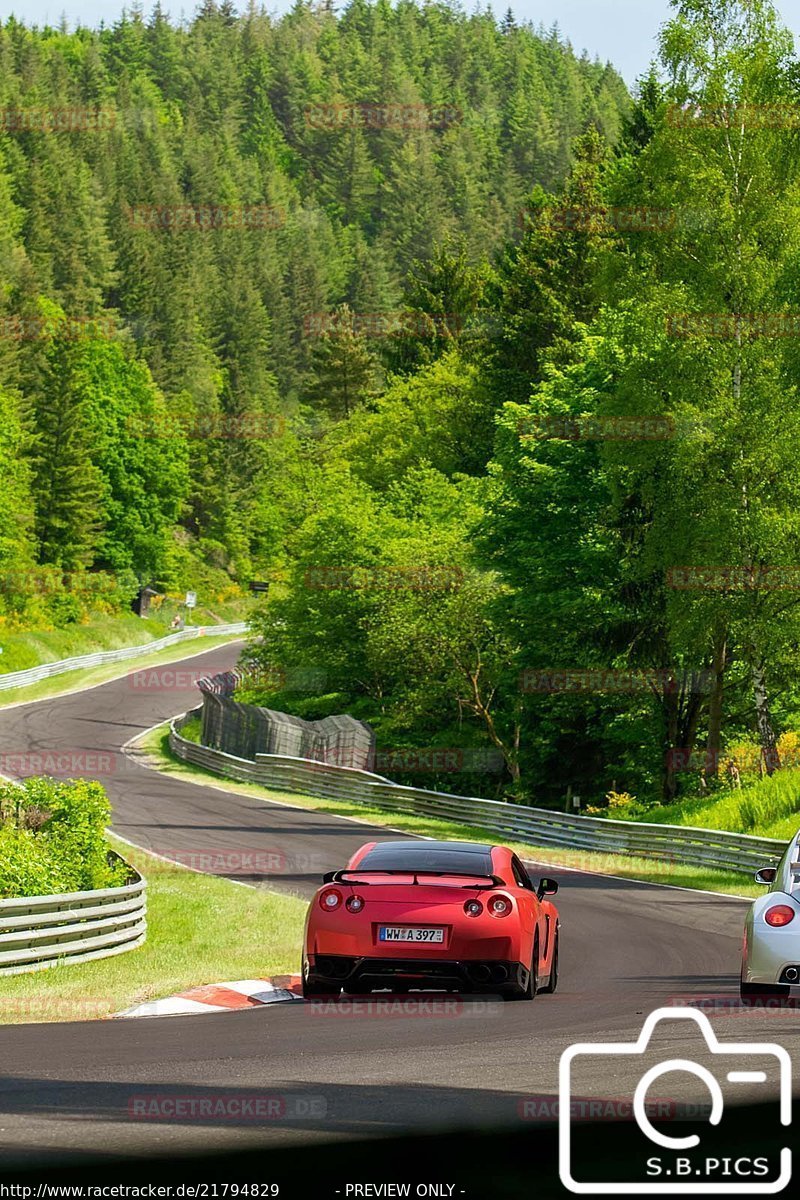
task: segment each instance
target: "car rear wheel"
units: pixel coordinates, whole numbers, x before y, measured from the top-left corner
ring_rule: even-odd
[[[551,972],[547,984],[538,990],[544,994],[551,994],[555,992],[558,984],[558,967],[559,937],[556,933],[553,949]]]
[[[326,997],[331,998],[335,998],[339,996],[341,989],[339,985],[307,979],[307,964],[303,961],[301,968],[302,993],[304,998]]]
[[[513,1001],[532,1000],[535,998],[538,988],[538,973],[539,951],[538,931],[535,940],[530,969],[528,973],[527,986],[504,994],[506,1000]]]
[[[302,985],[303,998],[313,998],[326,997],[332,999],[338,998],[341,989],[335,985],[305,980]]]
[[[752,984],[740,979],[740,997],[743,1005],[750,1007],[760,1007],[767,1006],[774,1007],[787,1001],[790,989],[772,989],[769,985],[759,984]]]

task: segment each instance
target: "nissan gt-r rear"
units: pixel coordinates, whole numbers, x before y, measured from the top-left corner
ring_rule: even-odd
[[[327,874],[308,911],[302,971],[304,995],[363,994],[380,988],[403,993],[415,988],[500,994],[508,999],[531,999],[539,992],[554,992],[558,981],[559,912],[548,898],[558,890],[556,882],[543,878],[535,888],[520,860],[507,847],[460,842],[407,841],[370,842],[358,850],[345,869]]]

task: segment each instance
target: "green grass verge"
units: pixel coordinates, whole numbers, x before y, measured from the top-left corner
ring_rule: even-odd
[[[179,609],[172,603],[158,615],[143,619],[130,612],[119,612],[112,614],[95,614],[84,622],[76,622],[63,627],[23,628],[6,629],[0,617],[0,674],[12,673],[44,664],[91,653],[147,643],[169,635],[171,619]],[[196,625],[210,625],[246,619],[251,607],[245,598],[213,606],[195,609],[191,624]]]
[[[302,794],[277,791],[254,784],[225,779],[176,758],[168,747],[168,724],[150,731],[136,743],[137,751],[145,756],[151,765],[167,774],[224,790],[302,808],[325,812],[389,827],[405,832],[450,839],[486,840],[488,831],[437,818],[385,810],[354,801],[327,800]],[[568,867],[635,880],[720,892],[743,897],[756,897],[764,892],[748,875],[716,871],[686,865],[661,863],[626,856],[550,847],[539,847],[529,843],[507,842],[516,852],[545,864]]]
[[[735,790],[718,791],[708,798],[693,797],[668,806],[659,806],[649,810],[638,819],[649,822],[692,826],[737,832],[787,841],[800,830],[800,769],[782,769],[773,776]]]
[[[148,910],[148,936],[141,948],[113,957],[83,964],[61,965],[42,972],[3,977],[0,992],[0,1024],[80,1020],[106,1017],[135,1004],[169,995],[207,983],[298,972],[305,901],[172,866],[113,837],[114,847],[147,878]]]
[[[163,650],[145,656],[103,666],[67,672],[35,684],[0,692],[0,709],[15,703],[23,703],[68,694],[122,677],[135,670],[181,660],[232,642],[231,634],[220,636],[207,635],[176,644]],[[124,644],[138,644],[132,641]],[[163,629],[160,636],[164,636]]]

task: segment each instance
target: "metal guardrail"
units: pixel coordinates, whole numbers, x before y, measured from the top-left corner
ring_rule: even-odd
[[[146,936],[146,880],[131,869],[136,878],[127,885],[115,888],[45,896],[25,897],[0,900],[0,976],[41,970],[63,963],[85,962],[126,952],[142,944]]]
[[[86,655],[44,664],[14,673],[0,674],[0,691],[21,687],[70,671],[104,665],[148,655],[182,642],[205,636],[222,636],[246,633],[249,625],[245,622],[205,626],[194,626],[163,638],[137,646],[122,648],[110,651],[101,651]]]
[[[622,821],[574,815],[479,798],[459,796],[403,786],[364,771],[282,756],[258,754],[255,761],[235,757],[182,738],[180,730],[189,718],[199,716],[199,708],[172,721],[168,743],[175,756],[215,773],[241,781],[256,782],[273,789],[365,803],[380,808],[442,818],[538,846],[551,846],[627,855],[670,863],[747,873],[778,861],[787,843],[772,839],[687,826]]]

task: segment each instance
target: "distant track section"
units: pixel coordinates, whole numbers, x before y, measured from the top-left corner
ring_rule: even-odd
[[[108,651],[104,651],[43,664],[22,671],[0,675],[0,691],[23,687],[63,673],[115,663],[152,654],[176,644],[206,636],[236,636],[247,632],[248,626],[246,622],[192,627],[145,644]]]

